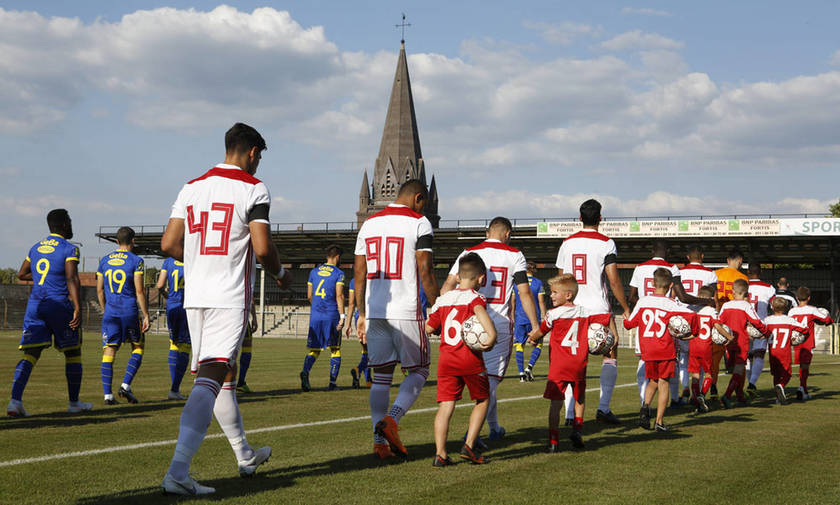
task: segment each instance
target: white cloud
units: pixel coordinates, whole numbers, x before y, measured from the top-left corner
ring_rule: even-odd
[[[829,61],[829,63],[833,66],[840,66],[840,49],[838,49],[838,50],[834,52]]]
[[[600,47],[609,51],[620,52],[638,50],[678,50],[684,47],[683,43],[655,33],[644,33],[640,29],[620,34],[608,40],[601,43]]]
[[[581,38],[588,38],[600,36],[603,31],[603,27],[571,22],[566,22],[559,24],[553,24],[541,22],[523,22],[524,27],[539,32],[542,38],[547,42],[562,45],[569,45]]]
[[[635,15],[653,16],[660,17],[670,17],[674,15],[669,12],[663,10],[659,10],[650,8],[641,8],[625,7],[621,9],[622,14]]]

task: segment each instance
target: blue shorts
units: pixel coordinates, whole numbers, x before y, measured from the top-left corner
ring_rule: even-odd
[[[516,323],[514,329],[514,343],[524,344],[528,341],[528,334],[532,331],[532,327],[529,321],[524,323]]]
[[[140,331],[139,319],[137,314],[120,316],[112,315],[106,315],[102,321],[102,346],[121,346],[124,342],[128,341],[134,344],[144,345],[144,336]]]
[[[78,329],[71,329],[69,324],[73,317],[73,306],[69,300],[42,299],[38,300],[30,299],[27,305],[22,336],[20,342],[19,349],[42,347],[48,347],[54,344],[57,350],[64,351],[81,347],[81,336]]]
[[[312,349],[323,349],[327,347],[340,347],[341,343],[341,338],[340,333],[336,328],[340,319],[337,317],[333,319],[310,319],[309,331],[307,342],[307,348]]]
[[[178,306],[166,311],[167,324],[169,329],[170,340],[175,344],[189,344],[191,343],[189,330],[185,310],[182,306]]]

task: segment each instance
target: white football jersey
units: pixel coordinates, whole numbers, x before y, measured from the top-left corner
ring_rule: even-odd
[[[776,291],[773,286],[757,279],[751,279],[749,282],[749,297],[750,303],[752,303],[759,318],[763,321],[769,315],[769,302],[775,295]]]
[[[254,284],[256,263],[250,241],[249,222],[254,221],[268,223],[268,213],[271,199],[267,188],[261,181],[234,165],[219,164],[200,177],[189,182],[181,189],[173,206],[170,217],[185,220],[184,252],[184,279],[189,288],[185,291],[184,308],[246,308],[250,307]]]
[[[638,289],[639,296],[650,296],[655,293],[654,284],[654,272],[660,268],[665,268],[671,273],[672,277],[676,279],[680,277],[680,272],[679,268],[659,257],[654,257],[652,259],[639,264],[634,269],[629,285]]]
[[[483,242],[462,252],[455,261],[449,273],[451,275],[457,275],[459,266],[458,261],[463,256],[471,252],[478,254],[484,262],[486,269],[485,284],[477,290],[486,298],[488,312],[498,330],[509,331],[512,294],[516,277],[521,282],[527,283],[526,260],[522,252],[515,248],[494,239],[488,239]]]
[[[617,250],[613,240],[595,230],[585,228],[580,231],[566,238],[559,249],[556,263],[556,267],[566,273],[574,274],[578,284],[578,292],[574,304],[583,306],[592,314],[610,313],[611,311],[607,296],[605,266],[617,262]]]
[[[681,281],[685,292],[690,295],[697,297],[699,293],[699,289],[704,286],[711,285],[717,290],[717,276],[712,269],[706,267],[699,263],[692,262],[684,266],[680,271]]]
[[[370,319],[423,320],[422,310],[419,300],[420,283],[416,259],[416,251],[431,251],[433,233],[431,224],[427,218],[403,205],[390,204],[386,208],[370,217],[364,222],[357,236],[355,255],[365,256],[367,265],[367,279],[365,295],[366,317]]]

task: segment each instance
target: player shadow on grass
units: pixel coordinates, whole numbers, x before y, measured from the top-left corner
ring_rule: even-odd
[[[91,424],[100,424],[116,422],[120,420],[152,417],[156,413],[174,408],[183,409],[183,402],[164,401],[145,402],[138,404],[122,404],[118,406],[94,406],[93,410],[78,413],[56,412],[32,415],[26,418],[6,418],[0,421],[0,429],[32,429],[48,427],[73,427]]]

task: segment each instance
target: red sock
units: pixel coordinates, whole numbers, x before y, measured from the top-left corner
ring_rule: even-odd
[[[727,398],[731,397],[732,393],[737,389],[739,375],[736,374],[731,376],[728,386],[723,396]]]
[[[712,377],[708,376],[706,378],[705,376],[703,383],[702,392],[704,395],[708,393],[709,390],[713,384],[713,380]]]
[[[744,395],[744,391],[745,375],[736,375],[733,377],[737,378],[736,397],[739,402],[745,402],[746,400]]]
[[[700,392],[700,388],[699,381],[692,381],[691,385],[691,389],[692,393],[695,398],[699,396],[701,394]]]
[[[559,431],[555,429],[549,429],[549,433],[550,443],[555,444],[559,443]]]
[[[573,429],[576,431],[582,431],[583,422],[583,418],[581,417],[575,417],[574,420],[573,425]]]
[[[799,374],[800,380],[800,385],[804,390],[807,394],[807,381],[809,374],[809,369],[804,369],[800,368]]]

